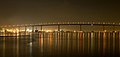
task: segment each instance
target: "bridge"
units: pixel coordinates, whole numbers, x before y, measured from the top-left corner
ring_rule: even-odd
[[[2,28],[6,28],[4,29],[10,28],[14,28],[18,27],[20,31],[20,27],[24,27],[26,32],[27,28],[26,30],[27,27],[32,27],[32,31],[34,32],[35,31],[35,27],[39,26],[41,31],[42,31],[44,25],[45,26],[57,26],[57,30],[60,31],[62,25],[78,25],[79,27],[80,32],[81,30],[81,26],[84,25],[97,26],[102,26],[103,28],[102,29],[104,30],[104,27],[107,26],[114,26],[112,27],[116,26],[120,26],[120,23],[118,23],[112,22],[114,23],[106,22],[54,22],[48,23],[49,22],[45,23],[41,23],[33,24],[28,24],[14,25],[6,25],[0,26]]]

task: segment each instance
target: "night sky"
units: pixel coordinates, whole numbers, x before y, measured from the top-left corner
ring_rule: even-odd
[[[120,1],[110,0],[3,0],[3,1],[1,0],[0,3],[0,23],[1,25],[8,24],[27,24],[32,23],[49,22],[58,22],[67,21],[65,22],[70,21],[81,21],[90,22],[88,21],[92,22],[94,21],[97,22],[119,22],[120,20]]]

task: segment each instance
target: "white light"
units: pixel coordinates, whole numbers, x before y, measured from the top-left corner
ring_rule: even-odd
[[[106,30],[103,31],[106,32]]]
[[[40,30],[43,31],[45,30]]]
[[[59,30],[54,30],[57,31]]]
[[[25,31],[32,32],[32,30],[28,29]]]
[[[48,32],[50,31],[45,31]]]
[[[44,32],[52,32],[52,30],[47,30]]]
[[[74,32],[76,32],[75,29]]]

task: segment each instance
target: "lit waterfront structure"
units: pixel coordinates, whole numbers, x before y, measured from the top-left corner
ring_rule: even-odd
[[[34,40],[36,38],[43,38],[47,37],[46,38],[50,36],[51,35],[53,35],[54,38],[58,38],[59,39],[67,37],[71,37],[75,36],[80,39],[86,38],[86,36],[88,37],[95,38],[98,36],[104,36],[104,38],[106,37],[110,37],[111,34],[112,35],[118,39],[120,39],[120,30],[118,31],[115,30],[115,26],[118,26],[119,28],[120,24],[120,23],[108,23],[102,22],[104,23],[100,22],[59,22],[57,23],[46,23],[30,24],[14,25],[8,25],[0,26],[2,28],[0,32],[0,36],[5,36],[9,37],[10,36],[14,37],[15,35],[15,37],[18,36],[18,38],[25,38],[25,39],[27,38],[31,40]],[[87,26],[85,25],[93,27],[94,26],[101,26],[101,30],[103,31],[94,31],[94,30],[92,31],[88,31],[90,32],[86,31],[83,31],[83,28],[81,27],[85,26]],[[65,25],[66,26],[71,26],[71,27],[75,25],[80,28],[79,29],[78,31],[72,30],[74,31],[66,31],[62,30],[62,29],[61,27]],[[58,28],[54,31],[50,30],[42,30],[44,29],[43,27],[46,26],[54,26]],[[107,31],[105,28],[106,26],[110,26],[114,28],[110,31]],[[39,29],[35,28],[38,27],[39,27]],[[25,29],[21,29],[21,27],[23,28]],[[109,35],[109,36],[105,36],[105,35]],[[88,27],[87,29],[89,29]],[[99,37],[98,39],[100,39]],[[10,28],[12,29],[9,29]],[[71,35],[73,36],[70,36]]]
[[[0,26],[2,28],[1,32],[9,31],[10,32],[23,32],[21,31],[28,32],[35,32],[35,28],[38,27],[40,27],[40,31],[43,31],[43,26],[57,26],[57,30],[55,31],[60,31],[61,30],[61,26],[64,25],[77,25],[79,27],[79,31],[82,31],[81,27],[82,28],[81,26],[87,25],[92,26],[102,26],[102,30],[105,31],[106,31],[104,27],[107,26],[113,26],[113,28],[116,26],[120,26],[120,23],[118,23],[112,22],[114,23],[106,22],[54,22],[52,23],[42,23],[32,24],[28,24],[14,25],[4,25]],[[27,29],[27,27],[31,27],[33,29],[29,30],[31,29]],[[24,27],[24,29],[20,29],[20,27]],[[48,32],[50,32],[50,30],[45,31]],[[12,28],[13,29],[8,29],[8,28]],[[115,31],[114,28],[113,31]]]

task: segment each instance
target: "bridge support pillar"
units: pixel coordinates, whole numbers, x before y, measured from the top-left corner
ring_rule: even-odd
[[[34,26],[32,26],[32,33],[34,33]]]
[[[19,38],[21,36],[20,27],[18,27],[18,29],[19,31],[18,30]]]
[[[20,27],[18,27],[19,33],[20,31]]]
[[[105,28],[103,24],[103,28],[102,28],[104,32]]]
[[[42,32],[42,26],[41,24],[40,29]]]
[[[27,26],[25,26],[25,32],[24,32],[26,36]]]
[[[58,25],[58,31],[60,31],[60,25]]]
[[[81,25],[79,25],[79,31],[83,31],[81,29]]]
[[[32,26],[32,36],[31,34],[32,37],[30,39],[31,42],[34,38],[34,26]]]
[[[115,26],[113,24],[113,31],[115,31]]]

